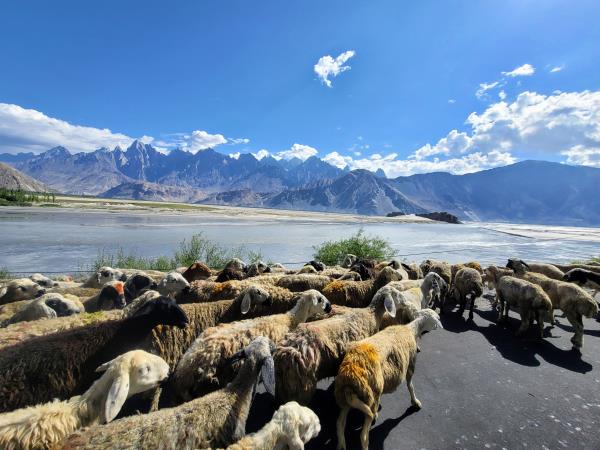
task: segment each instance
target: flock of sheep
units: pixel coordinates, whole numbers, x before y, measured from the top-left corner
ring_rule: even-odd
[[[600,264],[559,265],[526,263],[519,259],[510,259],[505,267],[489,266],[484,271],[478,262],[452,265],[433,260],[409,264],[393,260],[378,262],[349,255],[338,266],[328,267],[314,260],[295,272],[277,264],[246,264],[236,258],[216,273],[200,262],[170,273],[130,271],[104,267],[82,284],[61,278],[52,280],[40,274],[7,282],[0,292],[0,449],[140,448],[165,449],[225,448],[234,449],[300,449],[321,431],[319,417],[306,406],[315,394],[318,381],[334,376],[334,395],[340,411],[337,422],[338,449],[346,449],[345,428],[349,409],[357,409],[365,416],[360,438],[363,450],[369,447],[369,429],[377,417],[382,394],[393,392],[405,381],[414,407],[421,408],[412,383],[421,335],[442,327],[439,317],[457,305],[459,315],[469,308],[468,320],[472,320],[476,297],[487,298],[498,311],[498,322],[505,321],[511,308],[520,314],[521,323],[516,335],[522,335],[535,321],[542,339],[545,321],[554,325],[554,310],[560,309],[575,329],[571,342],[577,352],[583,347],[583,317],[592,318],[599,313],[594,296],[600,287]],[[246,435],[246,421],[259,383],[282,404],[260,431]],[[495,295],[483,292],[485,282]]]

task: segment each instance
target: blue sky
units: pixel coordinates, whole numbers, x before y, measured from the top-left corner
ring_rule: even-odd
[[[334,164],[368,168],[383,167],[390,176],[441,169],[462,173],[530,158],[600,166],[600,11],[598,1],[422,1],[418,2],[378,1],[219,1],[171,2],[143,1],[54,1],[2,2],[0,11],[0,152],[39,151],[61,143],[73,151],[89,151],[101,146],[125,145],[139,136],[164,150],[178,145],[195,152],[209,145],[224,153],[264,151],[282,157],[318,155]],[[323,81],[314,70],[320,59],[329,56],[334,60],[345,52],[347,69]]]

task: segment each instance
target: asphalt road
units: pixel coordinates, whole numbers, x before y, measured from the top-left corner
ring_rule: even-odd
[[[445,328],[424,335],[413,381],[417,397],[424,407],[418,411],[410,408],[410,398],[404,383],[395,392],[383,396],[379,418],[370,431],[370,449],[600,449],[600,323],[594,319],[584,319],[585,333],[584,349],[581,356],[571,350],[572,329],[565,318],[557,317],[558,323],[554,328],[546,328],[546,337],[539,342],[532,336],[520,338],[513,337],[518,325],[518,316],[513,314],[508,325],[496,326],[495,314],[485,299],[477,299],[474,323],[469,324],[455,312],[445,314],[442,319]],[[321,433],[307,445],[307,449],[335,449],[337,444],[335,427],[338,411],[333,394],[332,379],[323,381],[310,406],[320,417],[322,428]],[[246,432],[256,431],[269,420],[276,406],[274,400],[262,392],[255,397]],[[349,415],[346,433],[348,449],[360,449],[359,433],[363,418],[356,410]]]

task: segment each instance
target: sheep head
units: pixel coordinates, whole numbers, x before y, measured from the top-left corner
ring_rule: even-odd
[[[267,392],[274,396],[275,394],[275,378],[274,363],[272,355],[276,348],[274,343],[264,336],[261,336],[256,338],[242,350],[238,352],[226,361],[227,365],[233,364],[240,361],[245,360],[250,364],[260,365],[260,378]]]
[[[132,311],[128,311],[127,317],[142,319],[152,325],[162,325],[175,326],[179,328],[185,328],[189,323],[189,318],[183,309],[171,298],[163,296],[154,297],[142,302],[136,303]]]
[[[272,306],[272,300],[269,294],[263,289],[257,286],[251,286],[243,291],[241,295],[241,303],[240,308],[243,315],[249,312],[253,304],[264,304],[268,306]]]

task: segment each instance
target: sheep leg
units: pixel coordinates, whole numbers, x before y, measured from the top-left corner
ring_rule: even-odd
[[[473,321],[473,312],[475,300],[475,294],[471,293],[470,306],[469,316],[468,319],[469,321]]]
[[[464,312],[466,304],[466,295],[465,297],[461,296],[459,302],[459,308],[458,313],[461,317]]]
[[[373,423],[375,423],[378,417],[378,412],[380,404],[381,394],[381,392],[377,397],[376,401],[375,401],[373,406],[372,409],[373,417],[374,415]]]
[[[583,334],[584,328],[583,326],[582,315],[574,312],[566,313],[568,320],[574,328],[574,334],[571,340],[572,344],[575,349],[581,349],[583,346]]]
[[[421,403],[416,397],[414,391],[414,387],[412,383],[412,378],[414,373],[415,367],[415,362],[414,360],[409,363],[407,370],[406,380],[407,386],[411,400],[411,404],[417,408],[421,410]]]
[[[516,333],[516,336],[519,336],[526,332],[529,327],[530,323],[530,312],[529,310],[522,307],[521,318],[521,323],[519,328]]]
[[[361,441],[363,450],[368,450],[369,436],[369,432],[370,426],[373,420],[373,415],[371,409],[354,394],[350,394],[347,398],[348,403],[353,407],[357,409],[363,413],[365,417],[361,433]]]
[[[543,317],[544,319],[544,315],[542,312],[538,311],[536,313],[536,318],[538,326],[540,339],[543,338],[544,328],[544,322]]]
[[[348,413],[350,408],[347,406],[343,406],[338,417],[337,424],[337,435],[338,441],[337,450],[346,450],[345,431],[346,421]]]
[[[361,433],[361,441],[363,450],[368,450],[369,446],[369,434],[370,428],[373,418],[374,417],[365,415],[363,426]]]

